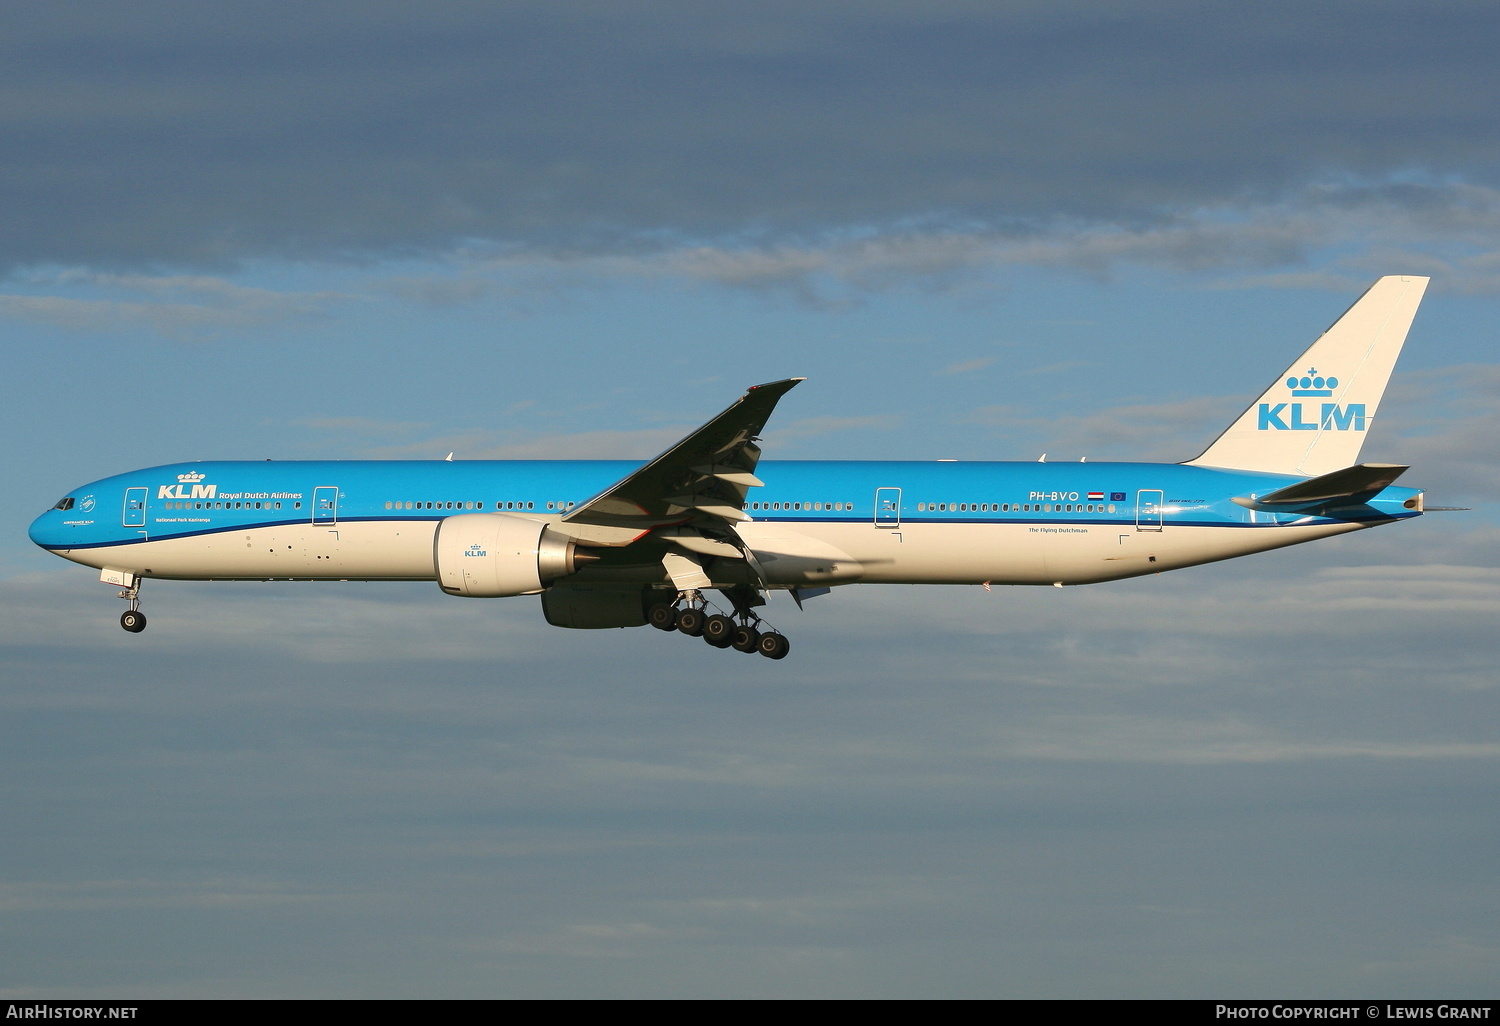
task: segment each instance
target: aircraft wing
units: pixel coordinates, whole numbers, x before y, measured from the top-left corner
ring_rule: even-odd
[[[793,378],[751,387],[731,406],[642,467],[567,513],[559,526],[566,533],[592,545],[625,546],[656,528],[670,528],[677,544],[705,555],[741,555],[733,525],[749,519],[743,511],[747,489],[761,484],[754,474],[761,451],[756,441],[780,398],[805,378]]]

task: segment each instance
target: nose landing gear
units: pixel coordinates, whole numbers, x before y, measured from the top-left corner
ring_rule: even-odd
[[[134,576],[133,581],[127,588],[119,592],[119,597],[129,601],[129,609],[121,614],[120,621],[121,627],[128,632],[139,633],[145,629],[147,622],[145,615],[139,611],[139,601],[142,579]]]

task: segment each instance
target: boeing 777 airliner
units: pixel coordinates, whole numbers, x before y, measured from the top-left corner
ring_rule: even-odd
[[[798,601],[850,583],[1070,585],[1109,581],[1216,561],[1421,516],[1422,491],[1393,485],[1407,466],[1356,462],[1428,279],[1390,275],[1379,280],[1198,457],[1183,464],[1002,462],[762,462],[758,439],[777,402],[800,378],[752,387],[730,407],[644,466],[613,461],[485,461],[195,462],[130,472],[82,486],[34,521],[29,534],[37,545],[94,569],[130,603],[120,623],[134,633],[146,626],[138,601],[144,579],[434,581],[449,595],[473,598],[538,594],[548,623],[573,628],[653,626],[779,660],[790,646],[757,612],[777,589]],[[715,612],[704,592],[721,593],[729,612]]]

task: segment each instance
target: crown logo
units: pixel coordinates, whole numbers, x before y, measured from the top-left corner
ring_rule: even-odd
[[[1292,390],[1292,395],[1299,397],[1331,397],[1340,383],[1336,377],[1324,377],[1319,375],[1315,368],[1309,368],[1305,375],[1289,377],[1286,381],[1287,387]]]
[[[176,476],[179,483],[196,483],[202,481],[206,475],[196,472],[190,472]]]

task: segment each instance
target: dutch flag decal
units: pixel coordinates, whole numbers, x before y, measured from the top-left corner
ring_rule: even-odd
[[[1088,493],[1088,499],[1092,501],[1095,500],[1104,500],[1104,493],[1092,491]]]

